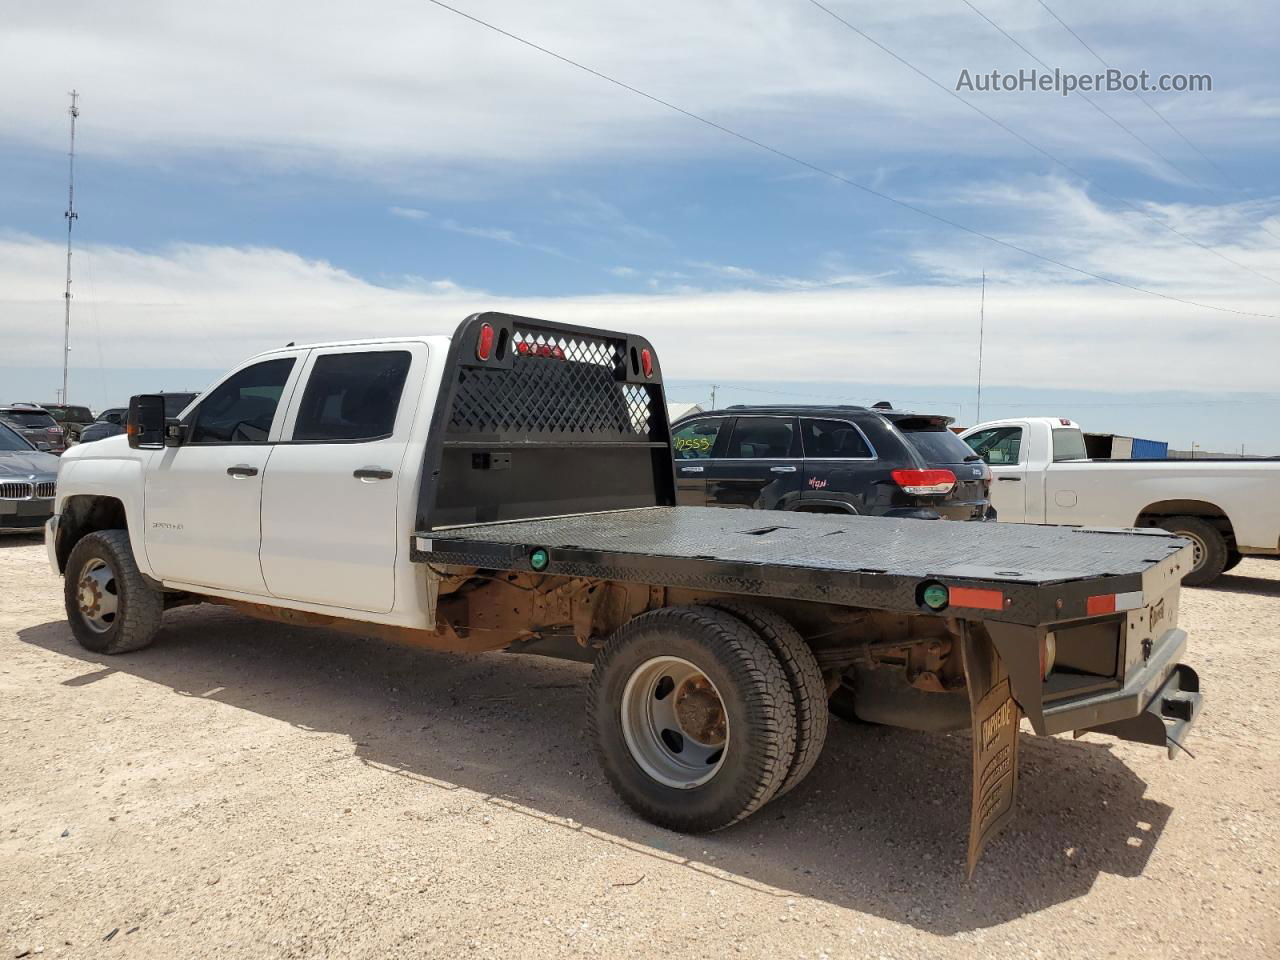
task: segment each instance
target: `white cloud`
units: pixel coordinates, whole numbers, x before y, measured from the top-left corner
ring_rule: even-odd
[[[448,332],[471,311],[490,309],[644,333],[656,344],[670,378],[811,380],[943,385],[971,383],[976,365],[977,285],[895,287],[548,298],[497,297],[443,280],[420,280],[395,288],[373,285],[330,264],[276,249],[179,245],[153,253],[118,247],[88,247],[78,252],[95,282],[78,284],[73,316],[73,348],[93,354],[101,348],[106,367],[224,368],[255,352],[287,342]],[[985,379],[988,384],[1114,390],[1275,390],[1274,358],[1280,355],[1280,322],[1224,323],[1218,315],[1098,286],[1037,284],[1024,278],[1018,284],[994,283],[987,289]],[[24,337],[6,342],[7,365],[55,367],[61,347],[60,271],[58,245],[22,236],[0,236],[0,316]],[[1270,305],[1261,295],[1232,301],[1262,312]]]
[[[403,219],[418,221],[429,219],[431,215],[428,211],[416,208],[397,206],[391,206],[388,210],[392,215]]]
[[[224,0],[133,0],[123,5],[61,0],[9,5],[0,39],[0,128],[7,138],[62,150],[64,91],[76,85],[82,92],[84,147],[159,163],[175,153],[216,151],[222,158],[246,157],[255,169],[273,163],[399,175],[423,192],[453,189],[453,177],[414,175],[423,169],[518,179],[548,164],[577,164],[599,158],[668,158],[747,149],[693,122],[419,0],[383,0],[365,10],[342,0]],[[745,0],[710,5],[658,0],[636,7],[571,0],[519,5],[508,0],[469,0],[464,9],[706,116],[836,164],[883,165],[876,148],[937,155],[1034,155],[808,4]],[[1276,144],[1276,100],[1270,88],[1275,9],[1261,0],[1236,4],[1230,17],[1205,17],[1202,4],[1171,2],[1141,7],[1097,1],[1072,5],[1069,17],[1120,66],[1219,72],[1215,94],[1158,97],[1164,110],[1216,151]],[[838,11],[946,84],[967,69],[1016,69],[1027,58],[955,0],[899,5],[833,3]],[[981,105],[1045,146],[1146,165],[1155,161],[1082,103],[1049,95],[993,96]],[[1037,8],[1009,0],[986,0],[981,6],[1050,62],[1076,71],[1095,68],[1075,42]],[[1151,139],[1187,157],[1185,147],[1132,97],[1115,96],[1106,107]],[[1141,48],[1117,42],[1115,37],[1140,38]]]

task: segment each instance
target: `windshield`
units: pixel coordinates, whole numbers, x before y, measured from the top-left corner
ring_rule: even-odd
[[[37,412],[15,411],[8,411],[0,412],[0,418],[27,428],[44,428],[56,426],[56,423],[48,413],[41,411]]]
[[[1053,462],[1088,459],[1083,433],[1079,430],[1074,428],[1052,429],[1052,436]]]
[[[34,448],[18,434],[6,425],[0,423],[0,452],[29,452]]]

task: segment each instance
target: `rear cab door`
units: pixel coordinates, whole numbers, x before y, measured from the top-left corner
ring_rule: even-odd
[[[425,377],[429,347],[423,342],[382,343],[314,349],[309,356],[263,481],[261,564],[266,586],[274,597],[374,613],[389,613],[395,605],[396,560],[402,542],[400,513],[412,510],[416,491],[404,486],[405,459]]]
[[[675,467],[676,501],[678,505],[703,506],[707,504],[707,466],[718,453],[722,453],[729,439],[729,431],[725,428],[731,424],[731,418],[721,417],[701,417],[681,422],[672,432],[672,444]]]
[[[1028,465],[1028,424],[1024,422],[1009,422],[995,425],[964,435],[963,439],[988,466],[992,474],[991,489],[991,500],[997,515],[997,520],[1013,522],[1036,522],[1037,518],[1028,518],[1028,491],[1030,484]]]
[[[714,506],[765,509],[789,509],[799,502],[804,480],[799,432],[797,418],[789,415],[745,415],[733,417],[727,444],[707,466],[707,504]]]
[[[882,472],[875,449],[863,430],[851,420],[830,418],[800,417],[799,422],[803,455],[803,482],[800,498],[801,505],[831,509],[842,509],[859,514],[867,512],[868,498],[873,497],[878,475]]]

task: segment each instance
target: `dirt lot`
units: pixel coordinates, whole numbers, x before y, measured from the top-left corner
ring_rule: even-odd
[[[148,957],[634,956],[919,957],[1280,957],[1280,563],[1247,560],[1213,590],[1186,590],[1182,617],[1210,702],[1185,755],[1171,764],[1160,749],[1107,741],[1024,738],[1021,815],[1014,828],[989,849],[973,882],[964,882],[968,737],[917,735],[835,722],[826,752],[806,783],[747,822],[713,837],[689,838],[651,827],[623,810],[598,772],[581,729],[585,667],[530,657],[436,655],[339,634],[268,625],[206,606],[174,611],[154,648],[111,659],[78,648],[63,621],[59,586],[32,538],[5,538],[0,543],[0,941],[5,956]]]

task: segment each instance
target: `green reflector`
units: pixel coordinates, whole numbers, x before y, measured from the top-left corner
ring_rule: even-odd
[[[932,584],[924,588],[922,595],[923,602],[930,608],[936,610],[940,610],[946,607],[949,601],[949,591],[944,585],[938,584]]]
[[[533,570],[538,571],[545,570],[549,563],[549,555],[546,549],[538,548],[533,551],[530,556],[530,563]]]

